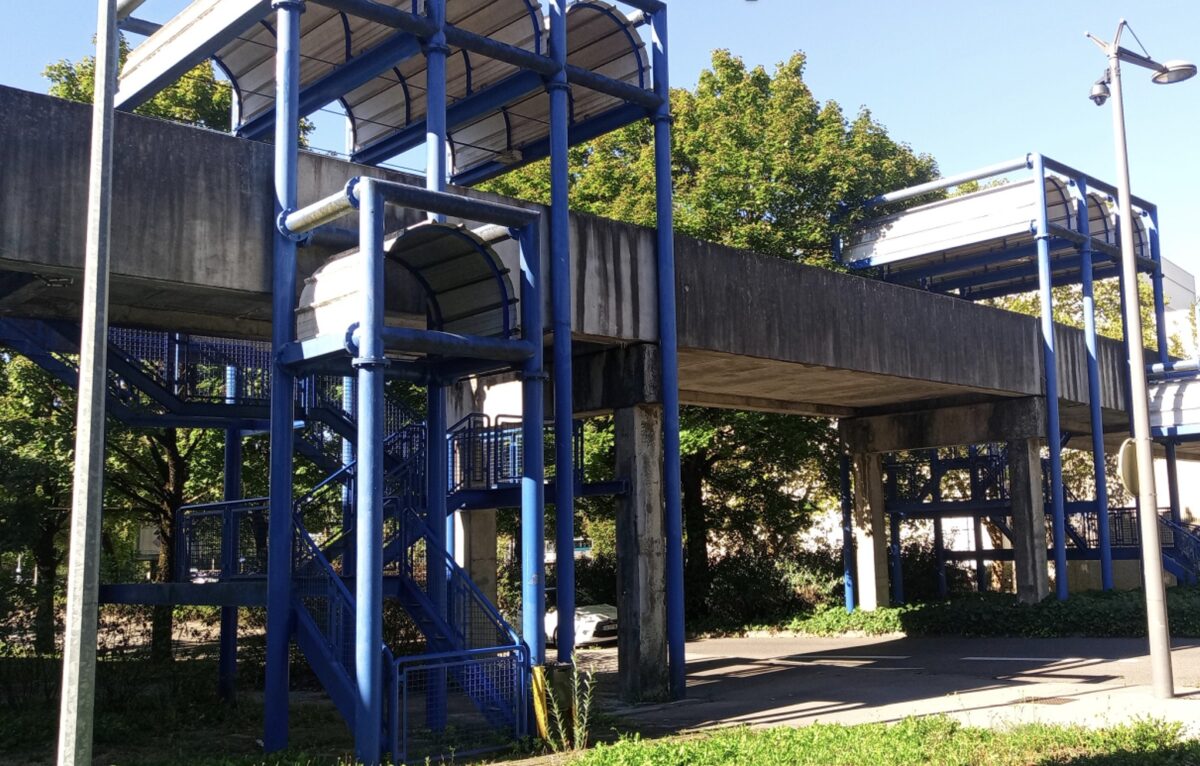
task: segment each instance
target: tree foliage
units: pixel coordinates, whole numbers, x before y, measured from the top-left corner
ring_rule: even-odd
[[[231,130],[232,90],[228,82],[217,79],[211,63],[205,61],[181,77],[177,82],[160,92],[134,111],[139,114],[222,131]],[[47,66],[43,74],[51,83],[48,91],[50,95],[78,102],[91,103],[93,99],[95,79],[95,57],[90,55],[76,62],[60,60]],[[123,65],[131,48],[122,36],[120,43],[120,60]]]
[[[676,89],[671,94],[674,123],[672,137],[675,229],[696,238],[817,265],[832,266],[831,237],[849,229],[865,215],[858,203],[888,189],[924,182],[938,175],[935,161],[892,139],[866,108],[850,119],[835,101],[818,101],[804,81],[805,56],[798,52],[771,72],[750,67],[726,50],[714,51],[710,68],[702,73],[695,91]],[[807,527],[814,511],[836,486],[836,436],[827,420],[794,416],[686,407],[682,413],[682,463],[689,612],[706,612],[713,558],[783,560],[798,554],[798,533]],[[570,150],[571,208],[645,226],[656,226],[653,127],[644,120]],[[549,199],[548,168],[543,161],[490,182],[490,191],[542,202]],[[598,530],[604,526],[589,517],[583,525]]]

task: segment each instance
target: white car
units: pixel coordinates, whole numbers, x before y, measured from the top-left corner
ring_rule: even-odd
[[[617,610],[615,606],[603,604],[585,606],[577,606],[575,616],[575,644],[580,645],[600,643],[617,639]],[[556,610],[552,609],[545,615],[545,633],[550,644],[557,645],[558,631],[558,616]]]

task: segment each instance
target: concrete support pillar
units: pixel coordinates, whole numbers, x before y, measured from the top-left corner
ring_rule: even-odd
[[[878,453],[860,453],[853,456],[853,474],[854,507],[853,516],[856,567],[857,607],[869,611],[888,604],[888,554],[882,462],[882,455]]]
[[[455,546],[455,559],[487,599],[494,605],[497,601],[497,511],[493,509],[464,511],[454,514],[455,524],[454,542]]]
[[[616,475],[630,484],[628,493],[618,499],[616,516],[618,613],[618,680],[621,697],[629,701],[666,699],[670,692],[667,659],[667,628],[664,533],[665,526],[662,466],[662,408],[658,405],[637,405],[615,410]]]
[[[1037,603],[1049,594],[1047,564],[1047,540],[1041,466],[1040,439],[1020,439],[1007,442],[1009,468],[1015,577],[1018,599],[1026,603]]]

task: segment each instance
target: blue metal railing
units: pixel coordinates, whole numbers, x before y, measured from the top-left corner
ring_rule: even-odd
[[[448,430],[449,493],[477,489],[493,489],[520,485],[523,473],[523,438],[522,421],[519,417],[499,416],[493,419],[481,413],[471,413]],[[572,430],[575,482],[582,482],[584,473],[583,421],[575,421]],[[547,480],[554,478],[554,430],[552,424],[548,424],[544,432],[545,476]]]

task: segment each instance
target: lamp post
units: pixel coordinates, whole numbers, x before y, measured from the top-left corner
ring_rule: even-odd
[[[1112,95],[1115,150],[1118,173],[1118,202],[1120,226],[1122,292],[1124,300],[1124,322],[1129,358],[1130,402],[1136,458],[1137,487],[1140,509],[1140,534],[1153,688],[1157,698],[1174,697],[1169,633],[1158,526],[1158,514],[1148,407],[1148,397],[1133,234],[1134,227],[1120,70],[1121,61],[1151,70],[1154,83],[1167,84],[1185,80],[1196,74],[1196,66],[1182,61],[1158,62],[1148,56],[1121,47],[1119,39],[1129,24],[1122,18],[1112,42],[1106,42],[1090,34],[1086,36],[1103,50],[1108,59],[1107,70],[1092,87],[1090,97],[1099,107]]]

